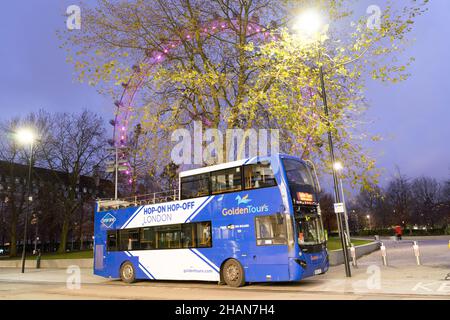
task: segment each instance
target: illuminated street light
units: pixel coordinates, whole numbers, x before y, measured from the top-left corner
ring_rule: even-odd
[[[341,171],[343,168],[343,166],[341,162],[337,161],[338,162],[335,162],[333,166],[336,171]]]
[[[326,34],[328,27],[324,22],[322,17],[318,11],[314,9],[309,9],[300,14],[295,21],[292,28],[297,34],[299,43],[304,44],[308,44],[318,42],[322,42],[327,39]],[[333,165],[332,168],[334,187],[335,199],[335,203],[343,203],[339,189],[338,169],[335,168],[336,163],[330,122],[324,76],[323,66],[321,64],[318,68],[319,73],[321,94],[322,97],[326,123],[328,127],[328,134],[327,132],[330,155],[330,160]],[[345,237],[344,225],[341,214],[337,212],[338,227],[339,227],[345,270],[347,277],[351,277],[351,272],[348,255],[347,245],[350,241],[349,237]],[[344,219],[346,216],[345,209],[344,211]]]
[[[25,268],[26,248],[27,236],[28,214],[31,208],[31,203],[32,199],[31,194],[31,182],[32,170],[33,154],[33,150],[34,144],[37,139],[37,136],[33,130],[29,128],[24,128],[18,130],[15,134],[16,139],[19,143],[23,145],[27,145],[30,147],[29,162],[28,178],[27,183],[27,210],[25,211],[24,232],[23,244],[22,255],[22,268],[21,272],[24,273]]]
[[[313,9],[309,9],[298,16],[295,22],[292,27],[292,29],[299,33],[306,35],[311,36],[317,33],[322,29],[323,23],[321,15],[317,11]]]
[[[19,130],[16,132],[16,138],[19,143],[23,145],[29,145],[33,144],[36,139],[36,135],[33,130],[32,130],[28,128],[24,128]]]

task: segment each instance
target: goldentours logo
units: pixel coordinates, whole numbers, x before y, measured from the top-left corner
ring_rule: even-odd
[[[109,213],[107,213],[100,221],[106,228],[110,228],[116,220],[116,218],[112,215]]]
[[[222,215],[224,216],[233,215],[237,215],[253,213],[257,213],[268,212],[269,208],[267,204],[259,205],[261,206],[247,205],[247,204],[252,201],[249,197],[248,194],[242,197],[240,195],[236,196],[235,200],[237,201],[237,207],[229,208],[223,208],[222,211]]]
[[[252,200],[248,198],[248,194],[243,197],[239,196],[241,195],[236,195],[238,196],[234,199],[238,201],[238,207],[241,204],[246,204],[251,201],[252,201]]]

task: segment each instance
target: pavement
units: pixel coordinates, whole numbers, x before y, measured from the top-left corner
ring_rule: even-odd
[[[450,249],[448,245],[448,238],[419,240],[421,264],[417,266],[411,240],[394,241],[382,240],[387,249],[388,266],[383,266],[380,250],[358,259],[358,267],[352,267],[352,278],[346,278],[343,266],[332,267],[326,274],[303,280],[296,283],[276,283],[250,284],[242,288],[231,288],[214,283],[169,281],[141,281],[130,285],[117,280],[112,280],[94,276],[91,269],[29,269],[23,274],[17,268],[0,268],[0,299],[166,299],[215,300],[244,299],[251,300],[284,299],[289,300],[346,299],[441,299],[450,300],[450,279],[444,280],[450,271]]]

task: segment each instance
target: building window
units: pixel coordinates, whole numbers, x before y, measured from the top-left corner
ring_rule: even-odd
[[[187,199],[205,196],[209,195],[209,175],[208,173],[202,174],[191,176],[181,178],[181,199]]]
[[[211,174],[211,190],[212,194],[221,194],[219,193],[238,191],[242,190],[241,167],[232,168],[213,172]]]
[[[265,165],[261,164],[253,164],[244,166],[244,171],[245,189],[251,189],[268,187],[277,186],[276,181],[272,170],[269,164]]]
[[[257,241],[257,245],[280,245],[287,244],[287,238],[286,221],[285,217],[281,214],[274,214],[276,215],[263,216],[259,216],[255,218],[256,237]]]

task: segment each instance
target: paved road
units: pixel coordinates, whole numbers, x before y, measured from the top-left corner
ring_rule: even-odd
[[[69,281],[69,288],[66,281],[72,279],[66,270],[31,269],[22,275],[18,269],[0,269],[0,299],[192,299],[196,300],[207,299],[223,300],[234,299],[352,299],[450,299],[450,280],[445,280],[445,276],[450,272],[450,251],[448,241],[438,239],[419,242],[422,255],[422,266],[416,266],[411,241],[384,241],[387,248],[389,267],[382,266],[380,252],[375,252],[358,260],[358,268],[353,268],[353,278],[345,278],[343,266],[332,267],[327,274],[304,280],[298,283],[264,284],[254,284],[238,289],[218,285],[214,283],[160,281],[162,282],[143,281],[130,285],[117,281],[93,276],[91,270],[81,269],[81,284],[79,289]]]

